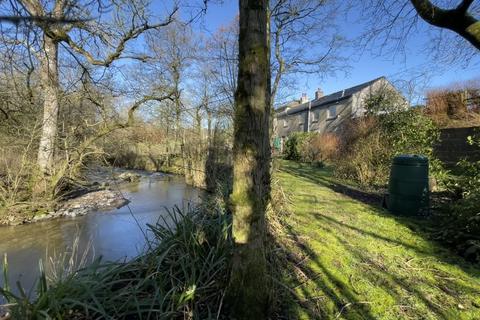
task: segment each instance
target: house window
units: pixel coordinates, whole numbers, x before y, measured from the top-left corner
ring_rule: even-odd
[[[318,120],[319,115],[318,112],[312,112],[311,115],[311,122],[317,122]]]
[[[327,115],[327,120],[336,118],[337,116],[337,107],[335,106],[330,106],[329,108],[328,106]]]

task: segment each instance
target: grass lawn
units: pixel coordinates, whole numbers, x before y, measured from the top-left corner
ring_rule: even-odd
[[[446,249],[428,239],[421,227],[422,221],[392,215],[374,203],[376,199],[367,197],[360,192],[338,184],[328,170],[315,168],[308,165],[284,161],[280,161],[279,169],[275,174],[284,190],[292,200],[289,209],[291,215],[283,222],[285,234],[278,238],[279,245],[287,249],[289,265],[283,273],[283,283],[291,293],[291,304],[286,309],[292,319],[480,319],[480,266],[470,264]]]

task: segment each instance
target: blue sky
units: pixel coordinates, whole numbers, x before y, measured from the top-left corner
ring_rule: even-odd
[[[377,56],[368,52],[358,53],[356,48],[346,49],[345,54],[351,57],[349,70],[347,74],[339,73],[332,77],[328,77],[322,80],[314,75],[298,77],[298,92],[307,92],[309,96],[313,96],[315,90],[320,87],[327,94],[382,76],[386,76],[393,81],[401,79],[408,80],[421,70],[428,70],[428,80],[422,79],[419,89],[422,93],[425,89],[445,86],[453,82],[459,82],[480,77],[480,60],[478,56],[467,68],[458,65],[440,67],[435,61],[420,52],[428,38],[427,33],[432,27],[421,21],[421,25],[416,35],[407,42],[407,55],[394,58],[390,55]],[[213,32],[221,26],[230,23],[238,13],[238,0],[226,0],[221,3],[210,3],[206,14],[200,23],[205,32]],[[347,38],[353,38],[362,31],[363,26],[354,23],[358,17],[353,16],[348,18],[342,17],[341,25],[349,26],[349,28],[344,27],[342,31]]]

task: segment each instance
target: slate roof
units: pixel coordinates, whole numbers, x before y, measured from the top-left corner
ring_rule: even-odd
[[[378,80],[386,78],[382,76],[367,82],[327,95],[315,100],[294,106],[290,106],[290,104],[284,105],[276,109],[275,112],[278,116],[294,114],[309,109],[309,103],[311,103],[310,109],[321,107],[326,107],[333,104],[351,97],[355,94],[368,87]],[[286,110],[288,106],[290,108],[287,110]]]
[[[290,108],[294,108],[301,105],[299,100],[294,100],[279,106],[275,109],[275,112],[278,113],[285,111],[285,109]]]

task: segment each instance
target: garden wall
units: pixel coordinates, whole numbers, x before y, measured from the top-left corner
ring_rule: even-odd
[[[464,158],[471,160],[480,160],[480,147],[467,144],[467,136],[473,136],[475,133],[480,134],[480,127],[469,127],[467,128],[455,128],[441,129],[440,137],[440,141],[434,148],[434,154],[443,162],[448,166],[453,166],[460,160]]]

